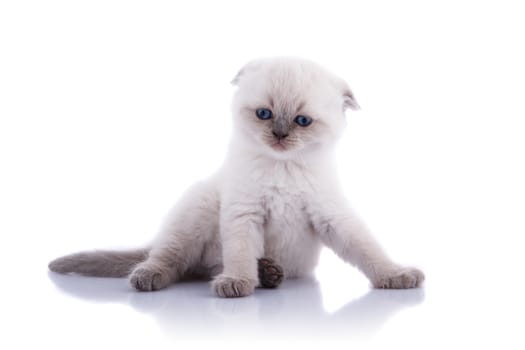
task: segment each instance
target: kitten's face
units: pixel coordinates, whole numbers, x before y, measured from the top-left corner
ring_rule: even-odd
[[[250,63],[241,71],[234,81],[239,87],[233,102],[235,130],[244,140],[262,149],[262,151],[278,158],[287,158],[314,151],[329,146],[333,146],[340,136],[345,126],[344,106],[358,108],[352,94],[343,81],[311,62],[297,59],[283,58],[276,58],[262,60]]]

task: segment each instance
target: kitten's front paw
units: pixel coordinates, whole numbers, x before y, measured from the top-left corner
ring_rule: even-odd
[[[139,265],[131,274],[129,278],[130,285],[134,288],[140,291],[153,291],[161,289],[165,287],[170,284],[171,280],[169,274],[165,272],[156,270],[152,267],[144,266]]]
[[[401,289],[416,288],[421,286],[425,278],[423,272],[415,268],[401,268],[389,273],[385,274],[373,281],[373,285],[375,288],[388,289]]]
[[[242,297],[250,295],[254,292],[255,286],[257,285],[257,281],[255,280],[240,278],[229,277],[221,274],[216,277],[215,278],[212,283],[212,288],[216,294],[222,297]]]

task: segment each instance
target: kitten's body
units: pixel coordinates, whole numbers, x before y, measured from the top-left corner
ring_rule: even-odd
[[[285,278],[299,277],[311,272],[315,268],[322,245],[327,245],[346,261],[356,265],[371,281],[374,286],[388,288],[407,288],[419,286],[423,280],[423,275],[419,270],[401,267],[390,260],[347,205],[338,184],[333,157],[333,149],[345,126],[344,107],[358,108],[354,98],[345,82],[311,62],[295,59],[276,58],[252,62],[241,71],[234,81],[239,87],[233,102],[234,130],[227,157],[219,171],[207,181],[199,183],[190,188],[173,210],[159,236],[148,249],[128,253],[110,252],[79,253],[57,259],[50,264],[51,270],[103,276],[124,276],[131,272],[130,283],[139,290],[156,290],[188,275],[214,276],[213,287],[218,295],[227,297],[249,295],[259,283],[257,273],[257,258],[268,257],[273,259],[283,268]],[[293,120],[298,115],[307,115],[313,118],[312,125],[302,126]],[[272,117],[266,121],[254,116],[261,107],[272,111]]]

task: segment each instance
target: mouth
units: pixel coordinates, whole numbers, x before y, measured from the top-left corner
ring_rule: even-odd
[[[287,148],[284,142],[280,140],[275,142],[270,145],[272,149],[276,150],[277,151],[285,151]]]

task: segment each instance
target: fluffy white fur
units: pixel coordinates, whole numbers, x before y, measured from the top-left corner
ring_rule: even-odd
[[[115,252],[78,253],[55,260],[50,265],[51,269],[60,272],[73,272],[95,275],[126,275],[132,269],[130,279],[131,285],[140,290],[156,290],[188,275],[200,275],[213,277],[212,288],[219,296],[234,297],[250,295],[258,285],[257,259],[264,256],[274,259],[282,268],[286,278],[300,277],[311,272],[317,263],[321,247],[325,245],[332,249],[344,260],[359,268],[369,279],[375,288],[410,288],[420,286],[425,276],[418,269],[399,266],[390,259],[349,206],[340,189],[335,167],[333,150],[345,127],[345,108],[359,108],[353,95],[345,82],[313,62],[294,58],[271,58],[253,61],[245,66],[233,81],[238,87],[232,104],[234,132],[225,162],[215,175],[189,189],[171,213],[159,236],[148,249],[123,256]],[[314,121],[304,128],[293,121],[297,115],[310,116]],[[266,108],[272,111],[272,118],[267,120],[258,119],[255,111],[259,108]],[[93,268],[98,263],[107,267]]]

